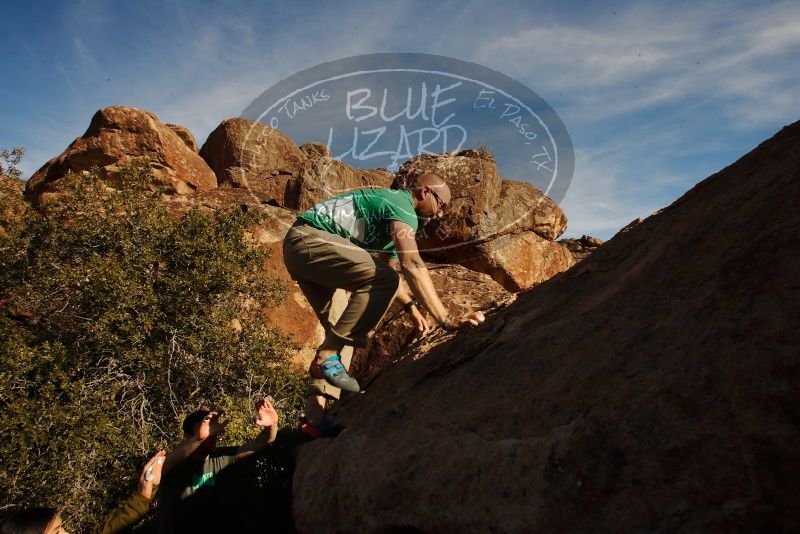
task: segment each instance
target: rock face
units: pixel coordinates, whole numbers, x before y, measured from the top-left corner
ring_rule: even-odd
[[[455,154],[422,155],[407,161],[400,169],[393,187],[405,188],[414,182],[415,178],[429,172],[437,173],[447,181],[452,193],[451,209],[446,217],[429,223],[418,232],[418,241],[425,256],[438,261],[457,262],[471,269],[488,274],[510,291],[519,291],[541,282],[568,268],[574,263],[570,254],[553,242],[566,228],[567,220],[562,210],[537,188],[525,182],[502,179],[499,175],[493,157],[487,151],[468,149]]]
[[[120,167],[134,160],[145,159],[151,161],[154,185],[166,187],[169,193],[187,194],[217,187],[217,181],[215,175],[205,162],[171,129],[159,121],[155,114],[129,107],[115,106],[99,110],[94,116],[87,131],[73,142],[62,154],[50,160],[32,176],[27,185],[26,196],[31,200],[39,202],[45,193],[57,193],[59,181],[68,171],[78,172],[91,169],[95,165],[99,166],[104,177],[112,184],[117,177]]]
[[[675,203],[616,236],[571,269],[519,295],[515,302],[489,315],[485,326],[444,340],[425,352],[407,352],[399,363],[385,370],[364,394],[341,401],[331,414],[349,428],[336,438],[317,440],[301,447],[293,484],[295,521],[299,532],[488,532],[793,531],[800,529],[800,499],[794,474],[800,471],[800,405],[796,386],[800,381],[800,321],[798,317],[800,254],[800,122],[785,129],[734,164],[698,184]]]
[[[324,340],[324,331],[311,307],[294,281],[290,277],[283,264],[282,244],[284,236],[295,219],[295,213],[278,207],[265,206],[261,208],[267,212],[267,219],[253,230],[252,240],[256,245],[267,249],[270,253],[265,270],[286,284],[288,295],[286,299],[278,305],[267,310],[266,315],[268,322],[286,334],[301,347],[301,352],[298,356],[298,363],[308,366],[317,347]]]
[[[500,200],[490,211],[486,222],[480,226],[478,237],[482,239],[490,239],[496,236],[500,236],[519,231],[530,231],[551,242],[563,233],[567,225],[567,219],[563,211],[553,201],[537,188],[529,183],[503,179]]]
[[[367,169],[355,168],[326,156],[315,159],[309,160],[310,170],[303,174],[294,203],[299,210],[305,210],[322,200],[354,189],[369,188],[387,188],[391,185],[394,175],[384,169]]]
[[[309,142],[300,146],[300,150],[309,158],[313,160],[317,160],[324,157],[331,158],[332,154],[328,146],[323,143],[317,142]]]
[[[444,304],[453,314],[458,315],[479,310],[488,310],[512,302],[515,296],[485,274],[472,271],[462,266],[445,264],[433,265],[429,264],[428,268],[434,285]],[[414,325],[398,303],[394,303],[377,329],[367,348],[355,350],[350,370],[362,384],[373,377],[384,367],[392,362],[394,358],[411,344],[415,335]],[[434,342],[443,333],[439,328],[418,342],[417,350]],[[436,323],[431,317],[426,316],[430,326],[435,327]]]
[[[499,175],[493,157],[489,154],[472,151],[466,151],[456,154],[447,153],[442,155],[424,154],[411,159],[400,167],[394,187],[405,189],[414,183],[414,179],[426,173],[436,173],[448,183],[453,197],[450,205],[448,217],[439,222],[428,225],[424,233],[418,232],[420,247],[433,257],[446,256],[447,252],[438,250],[442,247],[446,247],[472,241],[479,237],[479,230],[492,208],[499,203],[502,186],[502,180]]]
[[[287,135],[260,122],[239,118],[224,120],[208,137],[201,149],[200,154],[214,171],[218,177],[220,185],[228,185],[253,191],[257,194],[264,194],[274,198],[279,205],[292,208],[290,199],[298,186],[297,182],[307,158]]]
[[[519,291],[544,280],[572,265],[572,257],[552,241],[563,232],[567,221],[559,207],[530,184],[500,179],[493,156],[484,150],[465,150],[456,154],[422,155],[403,164],[397,177],[384,169],[358,169],[333,159],[329,150],[323,143],[311,142],[298,147],[288,136],[261,123],[241,118],[226,119],[211,133],[199,153],[192,132],[179,125],[160,123],[153,113],[119,106],[102,109],[94,116],[86,133],[38,171],[28,183],[27,197],[42,205],[50,195],[59,194],[59,182],[67,171],[87,171],[97,164],[112,186],[121,166],[138,158],[151,160],[155,185],[167,185],[171,210],[178,214],[196,204],[211,210],[236,202],[266,210],[265,204],[302,211],[326,198],[358,188],[399,186],[407,186],[418,175],[434,171],[445,177],[454,191],[453,215],[420,231],[420,244],[435,261],[457,262],[471,269],[488,274],[509,291]],[[301,296],[303,310],[284,310],[275,316],[278,321],[285,319],[288,332],[304,339],[306,346],[317,342],[318,336],[304,336],[314,318]],[[277,263],[271,267],[288,279],[282,265],[277,229],[262,234],[272,236],[269,246]],[[294,213],[275,211],[275,225],[290,226],[283,219],[293,218]]]
[[[570,251],[558,243],[544,239],[531,230],[517,233],[503,235],[495,239],[480,244],[472,248],[470,256],[459,262],[476,271],[486,273],[508,290],[517,292],[538,284],[567,269],[575,263]]]
[[[308,209],[321,200],[343,192],[362,187],[389,187],[394,176],[383,169],[355,169],[341,162],[332,159],[326,146],[320,143],[308,143],[299,149],[290,138],[279,131],[261,123],[247,119],[235,118],[223,121],[209,136],[199,153],[219,177],[220,184],[252,191],[258,196],[269,196],[278,206],[303,210]]]

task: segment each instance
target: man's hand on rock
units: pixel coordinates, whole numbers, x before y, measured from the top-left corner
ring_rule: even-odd
[[[416,333],[414,340],[415,341],[422,338],[429,332],[430,328],[426,319],[425,318],[416,306],[410,307],[409,313],[414,324]]]
[[[459,327],[462,328],[470,326],[475,328],[485,321],[484,314],[480,311],[476,311],[465,315],[459,318]]]
[[[442,325],[447,331],[452,331],[469,327],[476,327],[485,321],[485,317],[481,311],[476,311],[464,315],[458,318],[456,321],[444,323]]]

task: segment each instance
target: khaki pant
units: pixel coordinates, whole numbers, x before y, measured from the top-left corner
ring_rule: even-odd
[[[331,326],[337,322],[349,302],[350,293],[341,289],[337,289],[332,297],[325,333],[327,335]],[[321,395],[338,399],[340,396],[341,390],[329,384],[323,379],[316,379],[310,378],[309,381],[307,395]],[[349,369],[353,354],[353,345],[347,345],[339,353],[344,366]]]
[[[297,224],[288,231],[283,243],[284,262],[289,273],[296,282],[314,310],[328,336],[336,339],[345,345],[364,347],[376,326],[388,309],[399,287],[399,275],[385,263],[344,238],[304,224]],[[336,288],[350,291],[349,301],[339,317],[332,301]],[[339,390],[323,380],[313,380],[309,386],[312,391],[318,390],[322,394],[338,397]],[[346,367],[350,364],[342,358]]]

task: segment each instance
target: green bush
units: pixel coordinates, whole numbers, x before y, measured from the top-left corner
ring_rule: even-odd
[[[25,150],[23,147],[15,147],[10,151],[4,149],[0,150],[0,174],[4,174],[15,179],[19,179],[22,173],[18,166],[24,156]]]
[[[180,440],[180,423],[184,415],[202,405],[225,408],[230,422],[224,443],[240,444],[258,433],[252,422],[252,402],[266,394],[272,394],[284,422],[295,418],[303,400],[304,374],[291,364],[292,343],[262,320],[264,311],[284,298],[285,288],[264,271],[265,251],[246,246],[246,229],[260,220],[257,211],[232,208],[209,214],[193,209],[181,217],[170,216],[157,191],[148,191],[148,167],[139,165],[126,168],[112,190],[99,179],[98,172],[64,177],[60,188],[66,195],[40,212],[28,210],[0,234],[0,502],[4,504],[60,504],[69,530],[84,531],[133,490],[143,461],[158,448],[170,449]],[[240,321],[241,331],[230,326],[233,319]]]

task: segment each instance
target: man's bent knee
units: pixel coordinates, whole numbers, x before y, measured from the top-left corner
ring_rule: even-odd
[[[376,274],[376,278],[380,281],[382,285],[384,284],[388,287],[394,287],[395,289],[399,288],[400,284],[400,276],[395,270],[390,267],[386,266],[379,269]]]

